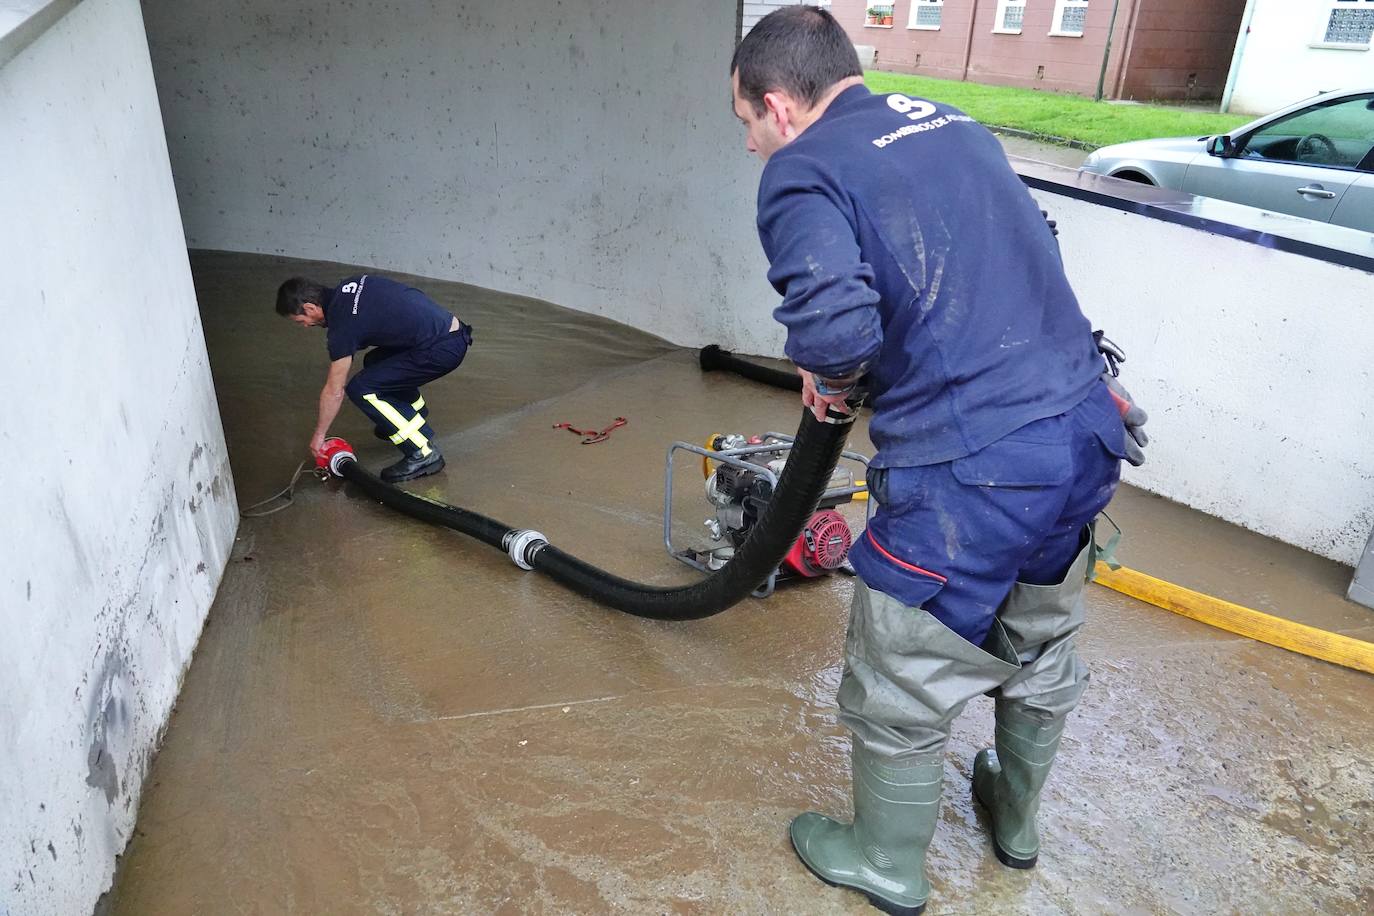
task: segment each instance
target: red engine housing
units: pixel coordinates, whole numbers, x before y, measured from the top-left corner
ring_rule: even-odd
[[[784,569],[805,577],[818,577],[838,568],[844,563],[852,543],[852,533],[847,522],[839,513],[831,509],[825,509],[817,512],[809,519],[800,536],[783,560]]]

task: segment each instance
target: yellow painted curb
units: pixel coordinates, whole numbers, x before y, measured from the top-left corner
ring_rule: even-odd
[[[1203,594],[1127,568],[1113,570],[1100,561],[1096,567],[1096,582],[1111,589],[1200,622],[1277,647],[1367,673],[1374,673],[1374,644],[1291,621]]]

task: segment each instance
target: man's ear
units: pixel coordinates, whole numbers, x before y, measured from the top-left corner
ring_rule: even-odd
[[[775,91],[764,93],[763,100],[767,117],[772,120],[781,135],[787,136],[792,123],[792,104],[789,96],[782,92]]]

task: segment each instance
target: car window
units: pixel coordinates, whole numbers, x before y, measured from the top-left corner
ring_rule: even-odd
[[[1249,136],[1242,153],[1243,157],[1332,167],[1356,168],[1374,147],[1374,96],[1361,96],[1320,103],[1269,124]]]

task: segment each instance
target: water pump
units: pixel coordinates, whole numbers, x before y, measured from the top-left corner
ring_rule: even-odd
[[[699,569],[714,570],[724,566],[747,539],[774,496],[777,481],[792,446],[792,437],[768,432],[762,436],[712,435],[701,448],[678,442],[675,446],[701,455],[706,497],[715,512],[705,523],[713,546],[676,551],[671,544],[670,524],[664,526],[670,554]],[[854,537],[849,522],[835,509],[856,499],[865,500],[868,494],[862,480],[856,481],[853,470],[839,465],[832,473],[816,508],[778,567],[756,594],[770,594],[776,581],[791,578],[814,578],[838,571],[852,572],[846,559]],[[864,457],[846,452],[842,457],[866,465]],[[671,504],[669,499],[665,522],[670,523]],[[672,453],[670,449],[668,470],[671,475]]]

